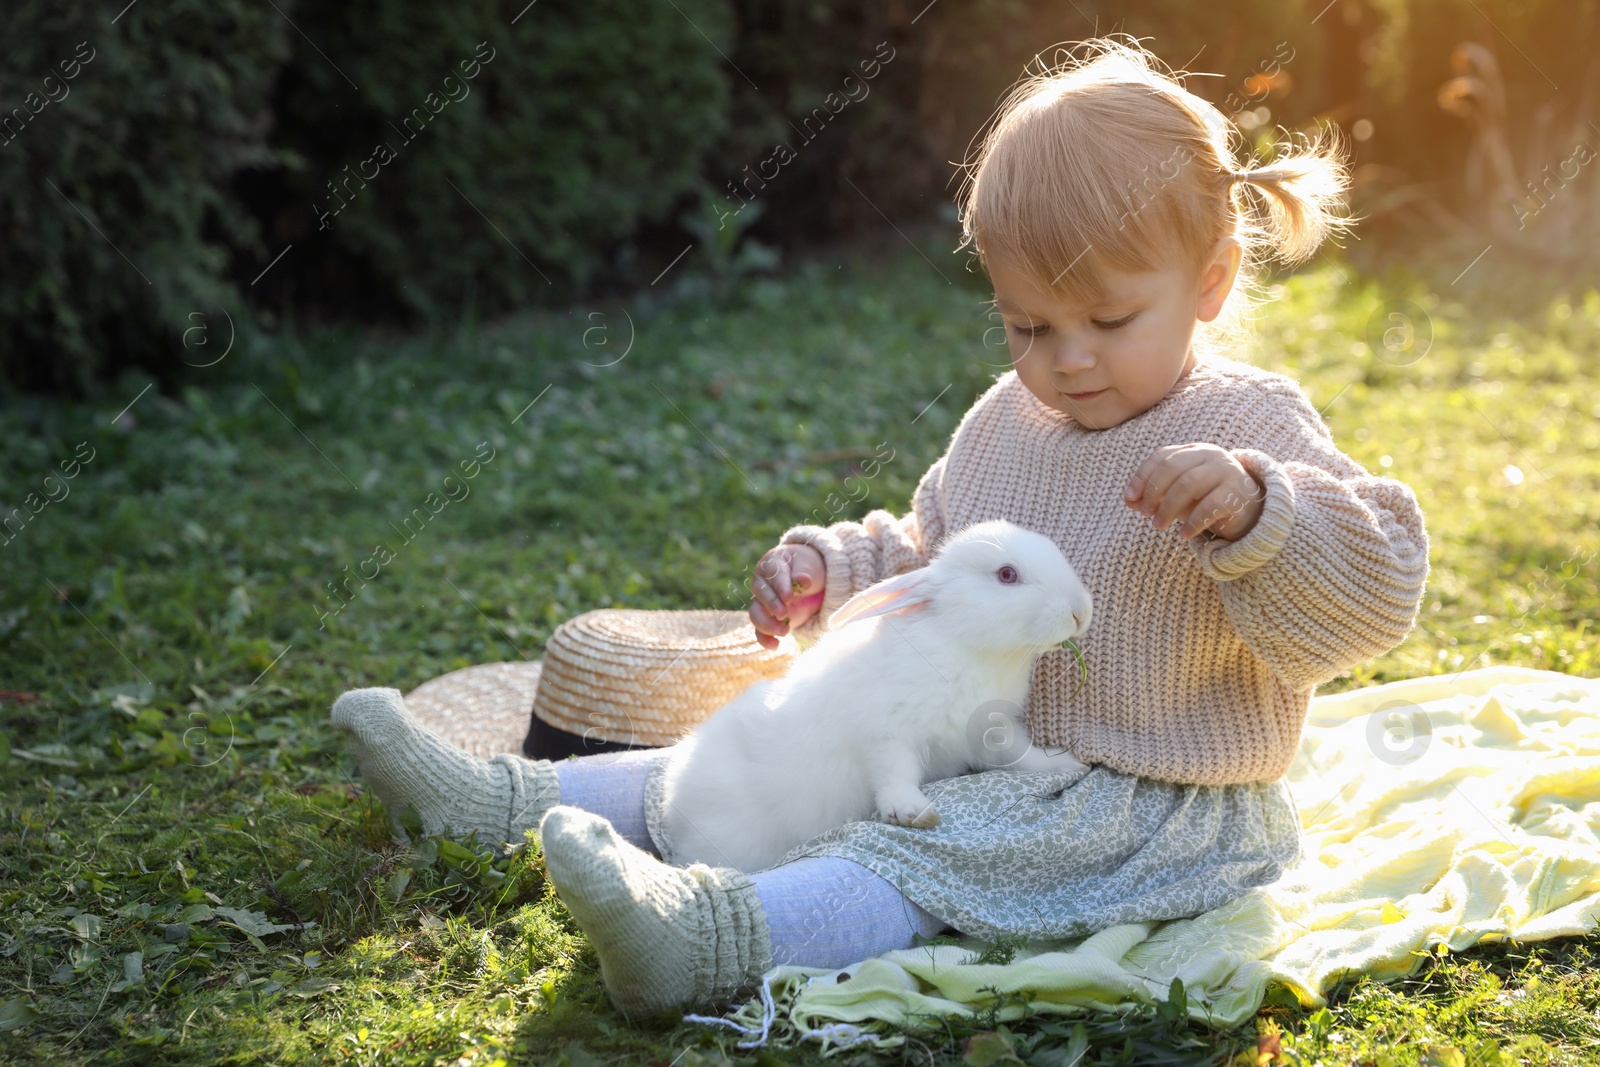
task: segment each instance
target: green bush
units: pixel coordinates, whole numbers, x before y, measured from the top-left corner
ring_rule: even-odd
[[[9,238],[0,247],[0,389],[91,390],[129,364],[170,378],[222,346],[222,309],[239,318],[243,293],[257,309],[274,302],[346,317],[366,305],[433,316],[469,296],[484,311],[569,299],[595,281],[620,241],[700,195],[702,158],[727,124],[726,81],[717,47],[732,48],[726,11],[717,0],[635,9],[618,2],[520,4],[478,0],[444,9],[378,0],[305,9],[227,1],[135,5],[111,19],[101,7],[30,0],[10,13],[0,76],[0,117],[0,224]]]
[[[294,258],[268,275],[282,299],[332,302],[342,295],[363,296],[356,284],[427,318],[456,312],[467,297],[480,311],[570,300],[605,271],[612,248],[644,224],[661,220],[698,189],[704,155],[727,124],[727,84],[718,50],[731,48],[731,26],[721,0],[690,0],[642,6],[621,1],[469,0],[444,6],[358,0],[306,10],[280,98],[280,144],[306,160],[306,167],[284,172],[268,206],[278,241],[295,244]],[[361,278],[340,275],[346,264],[360,264]]]
[[[922,84],[923,27],[908,24],[913,14],[894,5],[864,5],[841,0],[783,0],[737,3],[740,32],[730,59],[737,70],[732,78],[731,129],[707,162],[707,177],[717,211],[745,213],[740,206],[753,199],[762,215],[753,233],[785,247],[882,226],[884,216],[931,215],[943,176],[924,136],[917,108]]]
[[[255,224],[225,192],[226,177],[241,166],[267,164],[281,157],[265,144],[267,87],[287,53],[290,28],[276,11],[245,0],[185,0],[132,6],[113,23],[105,5],[56,0],[26,0],[9,8],[0,57],[0,312],[0,389],[86,389],[127,362],[175,365],[192,312],[210,316],[231,300],[232,287],[223,280],[230,245],[248,247],[258,239]]]

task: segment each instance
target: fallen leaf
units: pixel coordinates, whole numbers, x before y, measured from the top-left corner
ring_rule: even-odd
[[[43,1016],[24,999],[19,997],[0,1004],[0,1031],[11,1031],[27,1025]]]
[[[300,929],[301,924],[279,924],[271,922],[264,913],[235,908],[221,907],[213,909],[215,914],[248,934],[262,936]],[[314,926],[314,923],[306,923],[306,927]]]

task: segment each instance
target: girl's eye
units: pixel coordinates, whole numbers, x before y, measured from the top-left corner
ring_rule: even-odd
[[[1020,579],[1017,571],[1012,565],[1002,565],[997,571],[997,575],[1001,583],[1006,584],[1014,584]]]
[[[1131,322],[1136,317],[1137,311],[1116,320],[1090,320],[1097,329],[1112,330],[1120,328]],[[1048,330],[1048,326],[1039,326],[1028,328],[1012,325],[1011,330],[1019,336],[1028,337],[1038,336]]]

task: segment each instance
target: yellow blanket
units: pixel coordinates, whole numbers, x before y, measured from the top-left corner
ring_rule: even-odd
[[[827,1045],[894,1045],[904,1038],[852,1025],[876,1019],[908,1026],[926,1015],[972,1015],[995,1002],[994,990],[1031,992],[1035,1011],[1089,1005],[1113,1010],[1165,999],[1173,977],[1182,978],[1190,1016],[1225,1028],[1246,1021],[1261,1005],[1269,983],[1280,983],[1308,1009],[1324,1005],[1324,993],[1348,973],[1391,979],[1411,974],[1436,944],[1457,951],[1482,940],[1532,941],[1591,932],[1600,906],[1600,680],[1505,666],[1409,680],[1314,698],[1299,754],[1287,775],[1303,824],[1306,860],[1274,883],[1191,919],[1117,925],[1080,941],[1034,942],[1004,966],[968,964],[985,945],[975,940],[892,952],[837,971],[779,965],[766,974],[760,996],[724,1019],[689,1016],[750,1033],[749,1048],[780,1034],[813,1038]],[[1024,1009],[1012,1003],[997,1017],[1014,1020]]]

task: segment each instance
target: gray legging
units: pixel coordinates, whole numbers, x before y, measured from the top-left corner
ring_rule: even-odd
[[[910,948],[946,929],[941,921],[904,896],[899,889],[864,866],[837,856],[808,857],[751,875],[768,922],[774,963],[836,969],[896,949]],[[654,761],[664,757],[666,749],[639,749],[553,761],[560,784],[560,802],[606,818],[621,836],[637,847],[660,855],[647,830],[644,808],[646,775]]]

